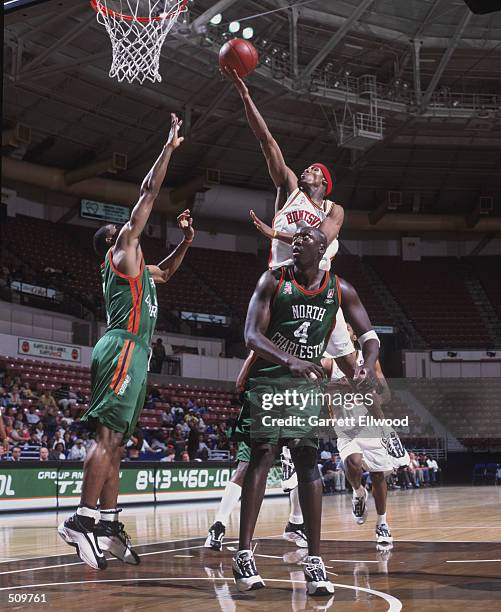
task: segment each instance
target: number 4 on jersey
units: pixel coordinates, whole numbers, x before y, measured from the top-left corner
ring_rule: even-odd
[[[299,339],[299,343],[303,344],[307,344],[308,340],[308,331],[311,324],[311,322],[310,321],[306,321],[300,324],[300,325],[294,333],[294,336]]]

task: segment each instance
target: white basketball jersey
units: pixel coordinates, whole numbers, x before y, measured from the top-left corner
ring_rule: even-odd
[[[297,188],[291,193],[282,209],[278,211],[273,220],[272,227],[279,232],[295,233],[300,227],[319,227],[331,211],[335,204],[328,200],[324,200],[322,208],[314,203],[305,192]],[[269,268],[275,269],[291,262],[292,256],[292,246],[275,238],[272,242],[269,263]],[[339,243],[337,238],[330,243],[324,256],[318,268],[326,271],[330,270],[331,260],[336,254],[339,248]]]

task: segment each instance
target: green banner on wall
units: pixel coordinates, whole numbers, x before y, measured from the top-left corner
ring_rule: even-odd
[[[216,498],[229,480],[233,471],[232,467],[213,467],[207,464],[191,465],[184,467],[171,467],[163,463],[144,463],[131,466],[122,466],[120,473],[120,503],[128,503],[197,499],[210,497],[212,492]],[[17,467],[4,463],[0,468],[0,512],[15,509],[44,509],[75,505],[80,497],[83,475],[82,467],[71,468],[63,464],[56,467]],[[275,466],[270,472],[266,489],[280,490],[281,469]]]

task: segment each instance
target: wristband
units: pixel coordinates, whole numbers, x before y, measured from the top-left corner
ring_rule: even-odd
[[[193,238],[192,240],[187,240],[185,237],[183,241],[183,242],[187,244],[191,244],[193,242]]]
[[[273,230],[273,234],[272,238],[275,239],[276,239],[278,235],[278,231],[275,229]]]
[[[375,331],[374,330],[370,330],[364,334],[359,337],[358,338],[358,342],[362,349],[366,341],[373,339],[377,341],[380,346],[380,341]]]

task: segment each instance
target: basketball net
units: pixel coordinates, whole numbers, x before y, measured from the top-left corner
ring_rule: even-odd
[[[97,22],[105,27],[110,37],[112,48],[112,63],[109,73],[110,78],[117,78],[119,82],[126,81],[130,83],[137,82],[142,83],[146,80],[153,82],[161,82],[162,78],[159,72],[159,65],[161,50],[165,40],[181,12],[186,9],[187,0],[91,0],[91,4],[97,14]]]

